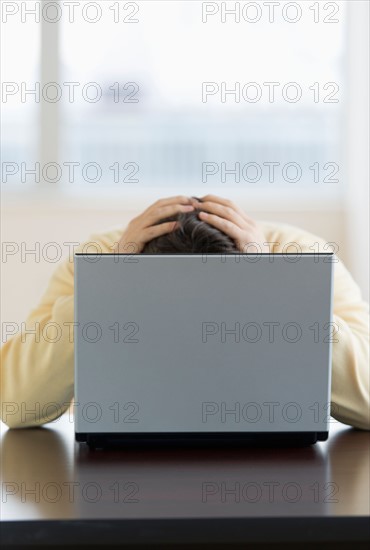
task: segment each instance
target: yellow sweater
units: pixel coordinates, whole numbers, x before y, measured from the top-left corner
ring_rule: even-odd
[[[74,262],[67,260],[56,269],[40,302],[30,313],[25,323],[27,329],[36,328],[40,338],[31,334],[25,335],[22,330],[6,342],[1,349],[1,418],[10,428],[32,427],[54,420],[67,410],[74,395],[74,353],[72,324],[74,320]],[[341,422],[366,430],[370,429],[369,362],[369,329],[368,304],[362,300],[360,290],[342,263],[338,261],[334,266],[334,296],[333,321],[340,327],[332,351],[331,415]],[[273,252],[294,251],[283,247],[288,243],[297,243],[303,252],[312,252],[317,249],[322,252],[331,252],[326,242],[314,235],[292,226],[268,222],[260,222],[263,230]],[[98,243],[102,252],[112,252],[122,233],[122,228],[116,228],[105,233],[92,236],[88,242]],[[60,339],[54,343],[54,333],[43,335],[43,327],[49,323],[57,323],[62,330]],[[87,250],[82,243],[76,251]]]

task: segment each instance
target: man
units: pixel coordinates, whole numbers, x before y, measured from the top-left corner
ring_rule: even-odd
[[[182,252],[196,253],[217,252],[296,252],[313,252],[318,244],[321,251],[328,251],[325,241],[297,228],[281,224],[254,221],[231,201],[212,195],[208,195],[200,199],[178,196],[159,200],[130,222],[125,230],[118,229],[98,236],[93,241],[101,252],[138,253],[157,253]],[[27,329],[37,327],[38,336],[19,334],[6,342],[2,349],[1,377],[2,381],[2,419],[9,427],[16,428],[36,426],[55,419],[68,409],[74,393],[73,344],[73,285],[74,281],[73,262],[67,261],[60,265],[54,274],[37,308],[32,311],[26,321]],[[340,260],[335,264],[333,321],[338,327],[337,337],[333,345],[332,362],[331,415],[340,421],[361,429],[370,430],[369,359],[368,305],[362,300],[360,290]],[[59,338],[45,336],[51,328],[59,332]]]

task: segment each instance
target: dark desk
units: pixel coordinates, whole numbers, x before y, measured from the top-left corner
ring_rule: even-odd
[[[274,542],[276,548],[307,548],[319,543],[327,548],[365,548],[370,541],[369,522],[370,503],[369,478],[369,433],[355,430],[333,421],[328,441],[310,447],[294,449],[182,450],[129,450],[89,451],[86,445],[74,443],[74,428],[72,419],[67,414],[45,428],[26,430],[2,430],[2,545],[6,548],[90,545],[119,545],[125,548],[146,548],[158,544],[157,548],[183,548],[190,544],[197,547],[208,544],[213,548],[263,548]]]

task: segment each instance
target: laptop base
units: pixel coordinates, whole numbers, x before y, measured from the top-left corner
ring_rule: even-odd
[[[125,448],[147,448],[160,447],[164,448],[185,447],[205,448],[216,447],[286,447],[299,447],[312,445],[319,441],[326,441],[329,434],[327,430],[323,432],[278,432],[234,433],[227,432],[177,433],[170,432],[162,433],[75,433],[76,442],[86,442],[91,449],[112,447]]]

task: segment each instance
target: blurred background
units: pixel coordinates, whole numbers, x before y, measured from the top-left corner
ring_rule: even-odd
[[[368,299],[369,258],[369,176],[368,172],[369,130],[369,2],[360,0],[277,2],[204,2],[196,0],[98,1],[27,1],[1,2],[2,156],[2,316],[5,321],[21,322],[40,297],[57,263],[68,256],[70,243],[84,242],[92,235],[118,225],[125,226],[131,218],[159,197],[181,194],[201,196],[211,192],[237,201],[252,217],[300,226],[331,242]]]

